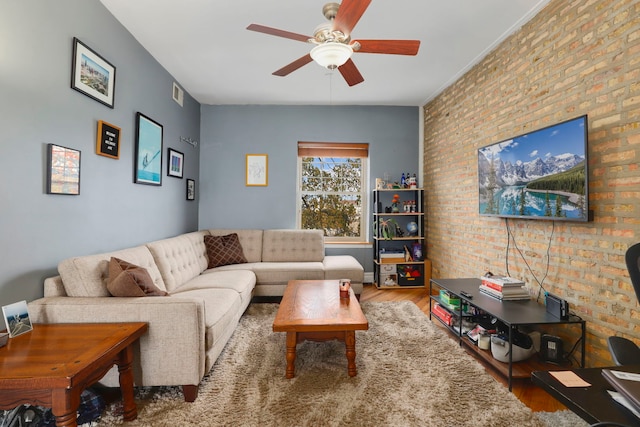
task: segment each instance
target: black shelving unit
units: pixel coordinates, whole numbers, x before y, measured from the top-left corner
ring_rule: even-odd
[[[430,276],[430,264],[426,258],[426,250],[424,230],[423,189],[417,188],[413,189],[379,189],[373,191],[373,220],[375,225],[373,236],[374,282],[378,289],[417,288],[425,288]],[[411,255],[414,244],[419,244],[421,248],[421,259],[407,260],[405,256],[405,246]],[[387,235],[381,231],[381,222],[387,222],[395,228],[396,223],[402,235],[395,234]],[[382,253],[389,254],[389,251],[402,251],[401,255],[391,260],[382,258]],[[391,211],[393,196],[399,195],[398,212]],[[407,228],[410,223],[416,223],[416,229],[412,232]]]
[[[513,342],[513,331],[521,326],[573,324],[579,325],[581,329],[581,358],[580,367],[585,367],[585,353],[586,349],[585,336],[586,322],[578,316],[570,315],[567,320],[560,319],[548,313],[545,307],[532,300],[501,301],[479,291],[481,280],[476,278],[461,278],[459,279],[431,279],[429,287],[430,301],[430,319],[434,318],[441,322],[451,333],[457,337],[461,345],[465,345],[473,353],[487,362],[507,377],[509,391],[511,390],[513,377],[530,377],[532,370],[549,370],[546,364],[532,360],[517,362],[512,362],[512,352],[509,352],[509,360],[506,364],[493,358],[491,351],[481,349],[463,332],[462,323],[465,316],[463,309],[464,305],[474,307],[489,316],[497,319],[507,326],[509,349]],[[460,309],[453,310],[443,305],[438,292],[441,288],[461,299]],[[457,327],[443,322],[440,318],[433,314],[434,303],[438,303],[451,313],[458,323]]]

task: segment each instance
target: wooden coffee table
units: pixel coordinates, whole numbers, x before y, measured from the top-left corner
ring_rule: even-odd
[[[82,391],[101,379],[114,364],[118,365],[124,410],[124,420],[130,421],[137,418],[137,410],[134,399],[132,364],[133,360],[133,345],[137,339],[147,331],[147,323],[98,323],[94,324],[35,324],[32,331],[10,339],[5,347],[0,348],[0,409],[11,409],[21,404],[30,404],[51,407],[58,426],[77,426],[76,414]]]
[[[352,377],[357,374],[355,359],[355,330],[368,330],[368,322],[351,288],[349,292],[349,298],[339,298],[339,280],[295,280],[289,282],[286,288],[273,324],[273,332],[287,332],[286,343],[286,378],[293,378],[295,374],[296,345],[304,340],[319,341],[338,340],[345,343],[348,369],[348,375]]]

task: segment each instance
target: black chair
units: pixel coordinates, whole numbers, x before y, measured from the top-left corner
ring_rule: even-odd
[[[622,337],[612,336],[608,338],[608,347],[614,361],[618,366],[632,364],[640,364],[640,348],[632,341]],[[640,301],[640,242],[629,247],[625,255],[625,260],[632,284],[634,288],[637,297]]]
[[[599,423],[592,424],[588,427],[630,427],[625,424],[623,424],[615,422],[597,422]]]

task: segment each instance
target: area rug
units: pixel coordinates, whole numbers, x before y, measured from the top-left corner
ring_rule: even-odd
[[[298,345],[295,378],[285,380],[285,333],[272,333],[271,328],[278,304],[252,304],[246,312],[233,336],[211,371],[202,381],[198,397],[194,403],[185,403],[179,387],[137,388],[138,420],[126,423],[121,420],[122,408],[120,402],[110,405],[95,426],[103,426],[299,426],[468,426],[507,427],[584,426],[585,424],[562,423],[551,414],[548,420],[540,418],[493,378],[444,331],[436,326],[411,302],[366,302],[361,305],[369,323],[369,331],[357,331],[356,355],[357,377],[348,377],[344,344],[336,342],[321,343],[307,342]],[[569,412],[568,419],[580,422],[579,418]]]

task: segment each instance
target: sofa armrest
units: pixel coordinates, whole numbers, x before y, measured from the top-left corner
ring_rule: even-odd
[[[30,318],[37,329],[37,323],[87,323],[148,322],[148,332],[140,338],[134,357],[134,378],[136,385],[146,386],[198,384],[205,373],[205,325],[203,300],[196,298],[167,296],[163,297],[119,298],[113,297],[47,297],[35,300],[28,304]],[[105,377],[107,385],[118,385],[117,376],[113,378]]]
[[[58,276],[46,278],[44,281],[44,297],[67,296],[61,277],[62,276]]]

